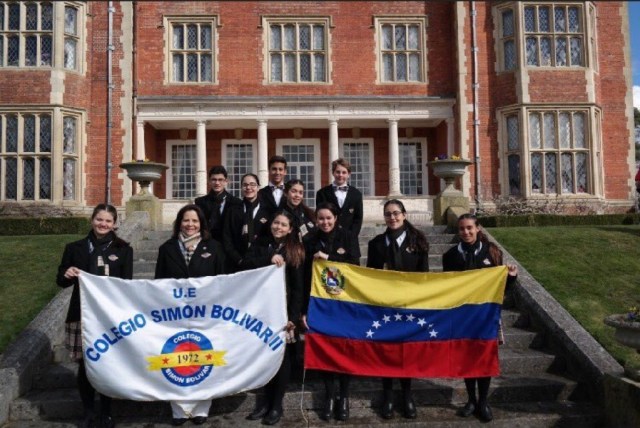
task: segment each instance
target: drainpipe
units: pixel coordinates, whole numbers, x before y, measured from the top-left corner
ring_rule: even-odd
[[[475,163],[475,183],[476,205],[476,211],[481,207],[481,191],[480,168],[481,161],[479,149],[479,130],[478,93],[479,86],[478,77],[478,52],[476,30],[476,17],[477,13],[476,8],[476,2],[472,0],[470,1],[471,11],[472,48],[473,88],[473,132]]]
[[[111,204],[111,176],[113,167],[111,159],[112,143],[112,106],[113,84],[112,55],[114,50],[113,39],[113,14],[115,10],[113,6],[113,1],[108,1],[108,35],[107,58],[107,87],[108,91],[107,104],[107,136],[106,168],[107,172],[106,189],[106,203]]]

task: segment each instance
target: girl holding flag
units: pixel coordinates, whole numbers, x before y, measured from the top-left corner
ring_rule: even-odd
[[[303,313],[306,314],[308,308],[312,275],[313,260],[326,260],[359,265],[360,253],[357,237],[347,230],[338,225],[338,207],[330,202],[320,202],[316,208],[316,218],[317,228],[314,233],[310,234],[305,244],[307,259],[305,273],[305,303]],[[350,376],[345,374],[337,374],[322,370],[321,375],[325,385],[326,400],[321,414],[321,418],[328,421],[334,416],[336,398],[338,403],[338,408],[335,416],[337,420],[346,421],[349,416],[349,386]],[[308,330],[306,315],[302,316],[304,327]],[[336,380],[339,384],[339,398],[336,397]]]
[[[283,360],[279,371],[265,387],[264,396],[262,402],[258,404],[252,413],[247,416],[248,420],[262,420],[263,425],[276,425],[283,415],[283,400],[291,371],[291,355],[294,351],[292,345],[296,342],[295,335],[295,324],[300,320],[304,274],[304,261],[305,257],[304,248],[300,241],[294,218],[289,212],[281,210],[275,213],[271,223],[269,236],[257,239],[240,263],[241,269],[253,269],[274,264],[279,267],[286,265],[285,270],[288,322],[285,327],[287,344]]]
[[[458,219],[458,235],[460,243],[448,250],[443,256],[443,271],[462,271],[503,265],[502,252],[495,244],[490,242],[480,229],[476,216],[471,214],[463,214]],[[492,413],[487,401],[491,377],[482,377],[478,378],[464,378],[468,399],[466,405],[456,413],[462,417],[468,417],[475,414],[482,422],[490,422],[493,418]],[[515,283],[517,276],[517,266],[508,264],[507,288]],[[476,396],[476,385],[478,394]]]
[[[379,269],[384,269],[407,272],[428,272],[429,268],[428,261],[428,250],[429,246],[425,235],[411,224],[406,218],[406,210],[401,200],[391,199],[384,204],[383,213],[387,229],[383,234],[378,235],[369,242],[368,249],[367,267]],[[417,413],[411,390],[411,378],[402,378],[400,382],[403,394],[403,413],[406,418],[413,419],[417,417]],[[392,378],[383,378],[383,402],[381,414],[383,418],[390,420],[393,416],[393,401]]]
[[[97,420],[94,411],[94,402],[95,390],[87,378],[83,356],[82,345],[80,295],[78,277],[82,271],[101,276],[112,276],[124,279],[131,279],[133,272],[133,251],[129,244],[116,236],[114,231],[117,218],[117,211],[112,205],[100,204],[94,208],[91,218],[91,230],[86,238],[66,245],[62,259],[58,269],[56,283],[63,288],[74,286],[66,319],[66,346],[69,351],[73,360],[78,362],[77,383],[84,409],[84,418],[80,426],[87,427],[96,425],[104,427],[113,427],[115,423],[111,417],[111,398],[100,394],[100,411]]]

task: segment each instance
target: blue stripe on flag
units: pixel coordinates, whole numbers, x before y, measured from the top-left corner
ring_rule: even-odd
[[[384,307],[319,298],[311,296],[308,312],[308,322],[311,332],[335,337],[393,342],[436,341],[459,339],[495,339],[497,335],[501,306],[495,303],[469,304],[454,308],[438,310],[431,309],[425,310]]]

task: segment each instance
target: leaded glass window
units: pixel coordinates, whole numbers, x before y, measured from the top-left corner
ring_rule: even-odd
[[[505,9],[501,11],[501,36],[503,68],[506,71],[514,70],[517,66],[517,56],[515,40],[515,24],[514,13],[512,9]]]
[[[584,35],[583,10],[581,6],[557,5],[534,5],[526,6],[522,17],[525,40],[524,46],[527,66],[575,67],[585,65],[584,54]]]
[[[240,142],[236,143],[225,143],[225,164],[228,174],[228,182],[227,191],[242,199],[241,188],[241,177],[246,174],[254,172],[254,152],[255,144],[251,143]]]
[[[171,146],[171,159],[170,163],[171,179],[171,199],[187,199],[195,197],[196,185],[196,146],[193,144],[176,144]]]
[[[211,19],[206,21],[188,22],[172,22],[170,26],[171,30],[169,56],[171,60],[170,68],[171,82],[176,83],[212,83],[215,77],[214,62],[215,51],[214,46],[214,36],[215,22]]]
[[[307,206],[315,206],[315,196],[320,184],[317,175],[319,163],[319,159],[316,159],[316,148],[315,144],[283,144],[281,155],[287,159],[287,170],[288,176],[300,179],[304,184],[304,201]]]
[[[379,32],[381,61],[381,76],[383,82],[421,82],[425,80],[423,75],[424,49],[424,29],[422,21],[410,22],[386,22],[380,22]]]
[[[52,2],[40,2],[34,1],[29,3],[23,2],[0,2],[0,67],[51,67],[53,59],[53,12],[54,6]]]
[[[327,82],[327,61],[328,53],[326,40],[328,28],[327,21],[303,20],[292,22],[285,21],[281,22],[276,19],[269,21],[269,55],[270,69],[269,81],[273,83],[302,83]]]
[[[528,113],[529,129],[529,147],[531,163],[531,193],[559,194],[589,193],[588,162],[590,155],[587,129],[587,114],[583,111],[532,111]]]

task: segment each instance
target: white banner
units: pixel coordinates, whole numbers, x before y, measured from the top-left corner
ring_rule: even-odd
[[[284,328],[287,322],[284,268],[268,267],[227,275],[189,279],[123,280],[117,278],[96,276],[83,272],[80,276],[83,346],[87,375],[98,391],[112,397],[143,401],[160,400],[204,400],[228,395],[262,386],[272,378],[280,367],[286,346]]]

